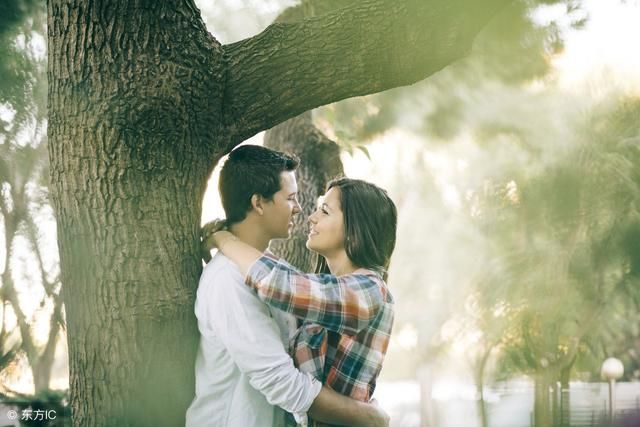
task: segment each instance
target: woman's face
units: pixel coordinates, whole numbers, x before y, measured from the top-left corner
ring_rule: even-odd
[[[309,218],[310,226],[310,230],[306,244],[307,248],[320,254],[326,257],[330,257],[337,252],[345,250],[345,233],[343,213],[341,209],[340,196],[340,192],[339,188],[334,187],[329,189],[325,195],[320,198],[319,204],[316,210]]]

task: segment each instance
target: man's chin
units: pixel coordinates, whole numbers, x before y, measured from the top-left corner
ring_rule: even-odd
[[[287,233],[283,233],[279,235],[272,237],[272,241],[273,240],[287,239],[291,237],[291,233],[289,230]]]

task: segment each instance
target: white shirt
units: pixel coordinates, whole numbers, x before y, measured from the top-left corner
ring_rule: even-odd
[[[206,266],[200,279],[195,306],[195,312],[201,337],[195,366],[196,384],[196,395],[186,414],[186,427],[226,426],[249,427],[275,427],[284,425],[284,412],[281,408],[294,414],[299,422],[306,420],[306,413],[323,386],[310,375],[298,371],[286,351],[287,325],[279,326],[271,315],[268,307],[258,299],[250,288],[246,286],[239,269],[227,258],[219,252]]]

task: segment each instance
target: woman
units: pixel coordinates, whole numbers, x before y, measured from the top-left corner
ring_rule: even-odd
[[[309,218],[310,226],[307,247],[320,255],[316,274],[306,274],[268,253],[263,253],[237,239],[229,231],[219,231],[213,234],[213,241],[216,247],[235,263],[246,277],[246,284],[255,290],[259,298],[269,305],[292,314],[298,318],[300,326],[291,342],[291,354],[300,370],[310,373],[336,391],[364,402],[371,399],[388,345],[393,319],[393,301],[385,282],[391,255],[395,246],[397,219],[396,207],[385,191],[374,185],[360,180],[341,178],[330,183],[320,206]]]

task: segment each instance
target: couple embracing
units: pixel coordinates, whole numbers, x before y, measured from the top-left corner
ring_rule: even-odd
[[[309,218],[308,248],[318,254],[319,262],[315,273],[302,272],[267,251],[270,240],[289,237],[294,215],[301,212],[295,173],[299,161],[295,157],[263,147],[246,145],[231,152],[220,173],[219,190],[227,221],[205,226],[204,244],[219,251],[204,269],[198,287],[195,311],[201,336],[196,363],[196,395],[186,414],[187,427],[221,426],[258,427],[343,425],[364,426],[388,426],[389,418],[371,398],[389,342],[393,319],[393,301],[385,282],[390,259],[395,245],[397,218],[396,207],[385,191],[374,185],[360,180],[341,178],[331,182],[317,209]]]

